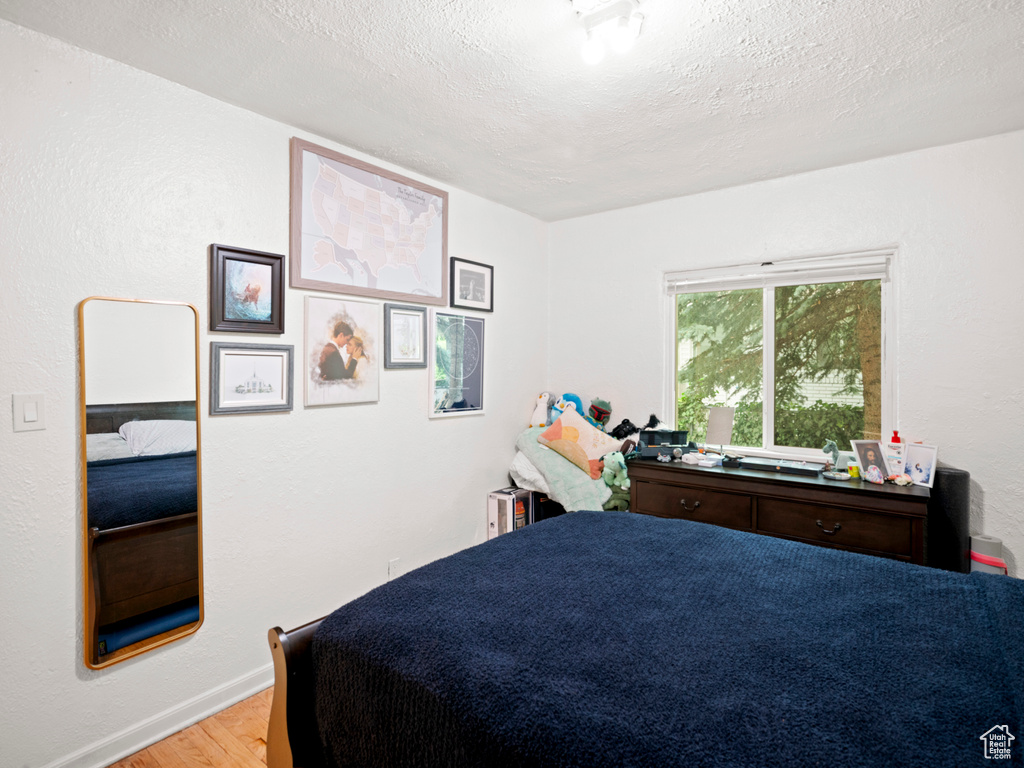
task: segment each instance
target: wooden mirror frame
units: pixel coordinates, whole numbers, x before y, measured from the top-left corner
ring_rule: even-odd
[[[92,669],[101,669],[126,660],[195,633],[204,622],[202,531],[202,493],[200,403],[199,313],[195,306],[184,302],[147,300],[94,296],[82,300],[78,307],[79,379],[82,510],[81,515],[83,615],[83,653],[85,666]],[[85,307],[91,301],[100,301],[187,307],[193,314],[193,340],[195,383],[194,392],[194,416],[196,435],[196,510],[195,525],[199,615],[197,620],[142,639],[113,651],[100,661],[98,652],[97,599],[92,570],[93,536],[89,525],[87,435],[90,423],[86,402],[86,350]],[[173,547],[175,537],[181,542],[181,533],[189,527],[184,515],[144,524],[151,525],[164,546]],[[112,420],[108,431],[116,431],[120,423],[134,418],[153,418],[155,414],[136,404],[121,406],[109,406],[100,418]],[[192,415],[192,409],[182,402],[174,403],[160,403],[159,415],[166,419],[170,415],[178,417]],[[130,536],[129,525],[116,530],[115,536]],[[134,407],[130,415],[125,414]]]

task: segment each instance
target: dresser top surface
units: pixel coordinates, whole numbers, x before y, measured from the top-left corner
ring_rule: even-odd
[[[814,477],[770,471],[720,467],[704,467],[676,462],[660,462],[655,459],[640,458],[629,461],[627,466],[630,476],[634,475],[634,468],[656,471],[660,478],[669,481],[673,479],[683,483],[688,475],[715,476],[746,480],[773,485],[800,486],[817,488],[840,493],[867,494],[926,502],[930,497],[930,489],[922,486],[897,486],[891,483],[875,484],[859,479],[844,481],[829,480],[819,475]]]

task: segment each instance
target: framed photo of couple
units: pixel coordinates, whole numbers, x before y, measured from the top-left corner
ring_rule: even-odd
[[[315,296],[306,296],[305,308],[304,390],[306,406],[339,405],[377,402],[379,398],[380,345],[381,340],[380,304]]]

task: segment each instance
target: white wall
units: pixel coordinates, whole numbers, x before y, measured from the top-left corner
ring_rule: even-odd
[[[1019,334],[1024,325],[1024,131],[990,138],[561,222],[551,226],[549,385],[556,391],[582,391],[612,400],[612,424],[626,417],[637,423],[653,412],[666,419],[673,417],[665,399],[667,313],[659,282],[664,271],[761,261],[779,257],[855,251],[896,244],[899,248],[896,282],[898,307],[897,422],[902,433],[939,445],[939,461],[968,470],[972,477],[972,530],[1003,538],[1012,574],[1024,557],[1024,477],[1019,469],[1019,451],[1024,428],[1024,350]]]
[[[218,243],[280,253],[288,251],[289,138],[296,134],[331,147],[326,141],[5,22],[0,22],[0,319],[0,397],[41,391],[47,397],[47,430],[13,434],[10,406],[0,407],[0,480],[2,516],[0,598],[8,658],[0,667],[0,762],[5,766],[98,765],[173,725],[270,683],[267,628],[290,627],[317,617],[387,579],[387,562],[395,557],[406,570],[485,539],[485,492],[506,484],[515,436],[530,418],[546,359],[545,316],[524,310],[515,297],[529,296],[533,307],[545,306],[546,224],[450,187],[449,255],[495,265],[495,313],[486,317],[485,415],[428,421],[426,370],[382,371],[379,405],[303,409],[298,375],[294,413],[201,418],[206,619],[198,634],[101,672],[82,664],[76,306],[91,295],[187,301],[200,308],[202,391],[208,391],[210,340],[293,344],[302,350],[303,291],[287,290],[284,336],[207,334],[208,245]]]

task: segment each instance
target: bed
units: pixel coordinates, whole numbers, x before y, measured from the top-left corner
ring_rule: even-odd
[[[618,512],[577,512],[544,521],[452,555],[385,584],[327,616],[290,632],[269,631],[275,666],[275,692],[268,738],[268,766],[717,766],[941,766],[983,764],[982,735],[998,724],[1019,736],[1024,725],[1024,582],[1000,576],[954,573],[691,522]]]
[[[86,406],[86,495],[87,501],[90,613],[88,618],[95,640],[94,664],[132,644],[199,620],[199,572],[198,465],[195,422],[195,401]]]

